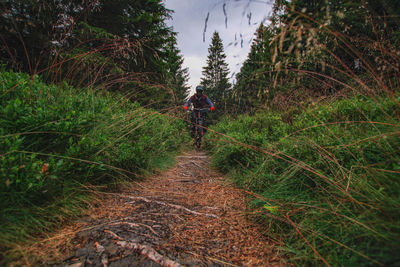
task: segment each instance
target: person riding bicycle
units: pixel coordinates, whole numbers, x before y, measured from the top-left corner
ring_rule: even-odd
[[[194,107],[196,109],[202,109],[208,107],[206,106],[210,106],[210,111],[212,112],[215,110],[214,105],[207,95],[203,94],[204,88],[204,87],[200,85],[199,84],[196,88],[196,93],[190,97],[184,105],[184,109],[187,110],[191,103]],[[191,117],[192,129],[191,133],[192,137],[194,136],[195,128],[196,112],[193,112]],[[204,110],[205,111],[201,111],[201,115],[204,119],[204,125],[202,126],[206,127],[206,111]],[[206,128],[204,128],[204,133],[206,132]]]

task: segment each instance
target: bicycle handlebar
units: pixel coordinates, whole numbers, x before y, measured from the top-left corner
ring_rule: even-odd
[[[193,111],[210,111],[210,108],[193,108],[192,112]]]

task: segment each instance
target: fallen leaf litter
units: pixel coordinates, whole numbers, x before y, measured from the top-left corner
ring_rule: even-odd
[[[84,266],[279,266],[286,266],[285,262],[274,248],[274,243],[265,236],[261,227],[251,222],[246,215],[246,196],[244,192],[227,183],[225,178],[210,170],[206,153],[193,151],[178,157],[175,167],[148,180],[128,187],[120,194],[110,194],[101,206],[94,210],[98,213],[64,230],[53,244],[55,253],[51,262],[47,262],[46,265],[75,267]],[[69,255],[60,260],[59,258],[62,253]],[[47,245],[43,242],[39,247]]]

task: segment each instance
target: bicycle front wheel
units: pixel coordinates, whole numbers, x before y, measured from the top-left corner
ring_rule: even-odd
[[[201,137],[199,134],[196,138],[196,143],[195,144],[197,149],[200,149],[201,145]]]

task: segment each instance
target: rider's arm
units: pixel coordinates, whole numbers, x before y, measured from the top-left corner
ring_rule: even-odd
[[[210,106],[210,111],[213,112],[215,108],[214,109],[214,105],[211,100],[207,97],[206,100],[207,104],[211,105]]]
[[[214,105],[210,99],[209,98],[208,96],[206,99],[207,104],[211,105],[210,106],[210,107],[214,107]]]
[[[184,108],[187,109],[192,102],[192,97],[190,97],[186,102],[184,105]]]

